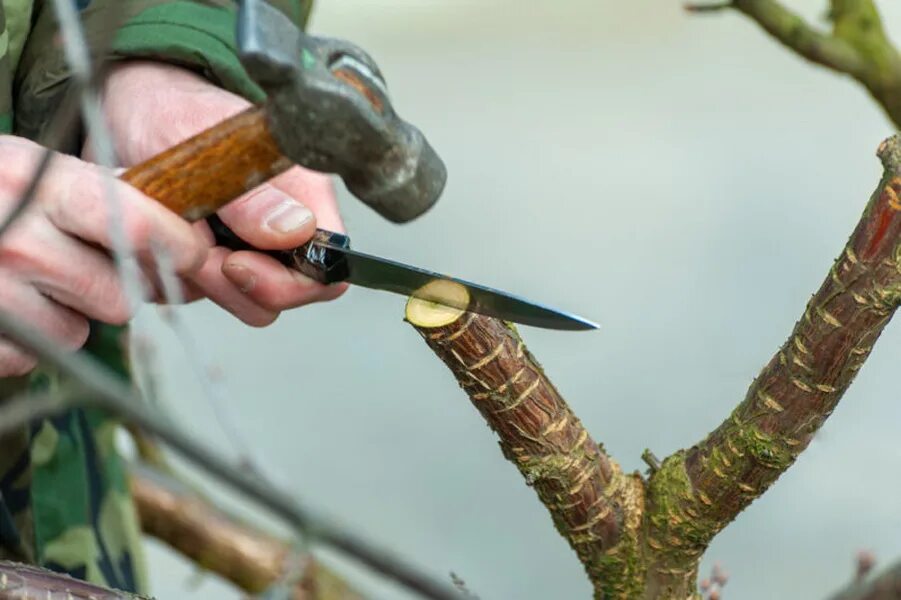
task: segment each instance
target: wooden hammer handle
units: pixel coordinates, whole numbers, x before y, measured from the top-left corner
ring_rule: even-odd
[[[292,163],[281,154],[268,129],[263,109],[255,106],[126,171],[121,178],[189,221],[196,221],[213,214],[225,204],[291,167]]]

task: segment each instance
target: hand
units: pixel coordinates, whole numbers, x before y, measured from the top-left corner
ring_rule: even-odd
[[[121,201],[121,213],[126,236],[138,258],[148,258],[157,243],[168,253],[178,274],[186,278],[196,274],[207,261],[208,244],[189,224],[130,186],[115,179],[102,169],[72,157],[60,156],[54,159],[38,190],[34,203],[0,240],[0,309],[17,316],[63,346],[74,349],[83,346],[89,332],[88,318],[116,324],[123,324],[132,317],[128,300],[109,253],[111,245],[106,193],[111,184],[116,198]],[[11,136],[0,136],[0,217],[5,217],[19,200],[43,151],[39,146],[27,140]],[[35,366],[36,359],[0,338],[0,377],[25,374]],[[144,285],[148,290],[152,285],[145,275]]]
[[[122,166],[130,167],[247,108],[250,103],[237,96],[214,86],[199,76],[178,67],[158,63],[138,61],[117,65],[107,80],[104,96],[104,110],[113,131],[114,141]],[[256,252],[236,252],[220,247],[211,247],[207,260],[200,270],[185,280],[185,293],[190,299],[206,296],[248,324],[262,326],[271,324],[282,310],[337,297],[347,288],[343,285],[325,286],[285,267],[272,258]],[[220,217],[241,238],[262,249],[287,249],[301,245],[310,239],[317,226],[343,232],[332,183],[327,176],[296,167],[234,201],[219,212]],[[204,223],[195,225],[211,246],[214,239]]]

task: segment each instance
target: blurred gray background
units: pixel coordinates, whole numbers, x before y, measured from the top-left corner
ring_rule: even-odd
[[[730,412],[758,371],[783,341],[844,243],[881,173],[874,149],[894,129],[862,90],[846,79],[803,63],[739,15],[687,16],[678,1],[556,0],[329,0],[320,2],[312,22],[313,31],[352,39],[374,54],[386,74],[399,111],[426,131],[449,165],[450,181],[443,199],[427,217],[401,228],[382,221],[342,191],[344,212],[356,247],[487,283],[569,309],[603,323],[599,333],[558,333],[523,328],[524,337],[577,414],[626,470],[645,469],[639,455],[646,446],[661,457],[698,441]],[[354,288],[340,302],[293,311],[266,330],[249,329],[204,304],[181,310],[202,345],[205,359],[223,370],[234,422],[276,478],[310,503],[441,577],[454,570],[485,600],[590,598],[590,589],[574,554],[554,530],[543,506],[499,452],[496,441],[450,375],[402,318],[404,299]],[[731,573],[726,598],[819,598],[849,581],[857,549],[873,550],[883,565],[901,557],[901,402],[898,382],[901,324],[894,322],[825,428],[789,473],[716,539],[704,560],[703,573],[717,560]],[[140,321],[161,343],[164,395],[181,422],[233,457],[236,445],[219,429],[177,342],[149,309]],[[238,598],[239,594],[209,575],[198,579],[180,558],[151,543],[150,560],[157,597]],[[396,588],[351,567],[345,572],[378,599],[408,598]],[[901,3],[884,1],[879,4],[896,40],[901,43]],[[790,1],[789,5],[819,21],[826,0]]]

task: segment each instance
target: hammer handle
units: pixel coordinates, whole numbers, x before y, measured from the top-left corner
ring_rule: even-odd
[[[232,200],[291,167],[292,163],[282,155],[268,129],[263,109],[255,107],[242,112],[148,160],[127,170],[121,178],[189,221],[196,221],[207,217]]]

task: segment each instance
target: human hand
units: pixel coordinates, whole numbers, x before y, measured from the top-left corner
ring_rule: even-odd
[[[120,325],[130,320],[132,306],[111,258],[110,215],[106,194],[110,188],[121,206],[120,216],[127,240],[149,273],[152,252],[157,245],[166,251],[177,274],[188,278],[197,273],[207,261],[208,244],[188,223],[105,170],[72,157],[58,155],[39,186],[33,204],[0,239],[0,308],[28,323],[64,347],[76,349],[83,345],[89,333],[88,318]],[[7,215],[19,200],[43,152],[40,146],[22,138],[0,135],[0,219]],[[0,338],[0,378],[25,374],[35,366],[36,360],[25,352]],[[141,282],[147,291],[153,286],[146,274]]]
[[[235,95],[216,87],[201,77],[181,68],[160,63],[137,61],[118,65],[107,79],[104,94],[104,111],[110,124],[121,167],[131,167],[247,108],[250,103]],[[346,289],[345,285],[322,285],[260,253],[243,251],[233,252],[223,247],[213,247],[213,236],[204,222],[195,225],[211,246],[206,262],[200,270],[184,280],[185,295],[190,299],[206,296],[248,324],[262,326],[270,324],[282,310],[337,297]],[[242,239],[261,249],[288,249],[307,243],[317,226],[337,231],[344,231],[331,182],[326,175],[295,167],[234,201],[218,212],[219,216]]]

